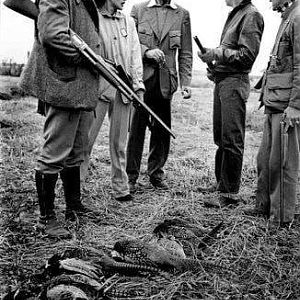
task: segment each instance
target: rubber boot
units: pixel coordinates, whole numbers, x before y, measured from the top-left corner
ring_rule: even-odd
[[[69,238],[70,234],[67,230],[62,227],[57,220],[56,215],[54,211],[55,187],[58,178],[58,174],[44,174],[36,170],[35,178],[39,204],[40,212],[40,218],[39,223],[44,226],[47,236],[55,238]]]
[[[93,211],[87,208],[83,205],[81,201],[80,180],[80,166],[76,167],[71,167],[63,169],[60,173],[61,178],[63,183],[63,187],[65,196],[66,206],[65,219],[71,221],[76,221],[78,217],[88,214],[93,214]]]

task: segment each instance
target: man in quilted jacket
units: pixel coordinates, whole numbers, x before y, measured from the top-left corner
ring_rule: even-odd
[[[272,51],[267,69],[263,77],[262,84],[262,91],[260,99],[265,108],[265,119],[263,136],[257,158],[258,178],[255,210],[252,210],[252,214],[269,217],[272,225],[279,226],[289,226],[294,218],[298,182],[300,132],[299,122],[300,124],[300,13],[299,0],[270,0],[274,10],[280,13],[282,19]]]

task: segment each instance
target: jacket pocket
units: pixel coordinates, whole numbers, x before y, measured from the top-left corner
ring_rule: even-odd
[[[139,27],[138,30],[138,34],[140,43],[144,45],[149,45],[149,46],[151,45],[152,37],[152,32],[148,29],[150,28],[144,27]]]
[[[50,70],[54,73],[52,75],[57,79],[61,81],[66,82],[72,81],[76,79],[76,72],[77,68],[78,67],[65,64],[64,64],[59,60],[55,58],[53,58],[53,55],[47,55],[47,59]]]
[[[265,89],[265,98],[267,101],[274,102],[280,101],[281,102],[286,102],[290,100],[291,91],[292,89],[293,74],[294,73],[291,72],[287,73],[281,73],[267,74]]]
[[[169,32],[169,36],[170,46],[169,44],[170,49],[174,49],[176,48],[180,49],[181,47],[181,31],[177,30],[175,31],[171,31]]]

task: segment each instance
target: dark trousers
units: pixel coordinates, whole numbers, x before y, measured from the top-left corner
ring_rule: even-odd
[[[162,180],[164,175],[163,169],[168,157],[170,146],[170,136],[162,126],[149,119],[149,115],[142,109],[134,109],[131,123],[127,149],[127,164],[126,171],[130,181],[135,182],[139,175],[145,137],[145,133],[147,125],[150,124],[150,131],[151,129],[148,161],[148,174],[151,180]],[[159,86],[159,78],[157,73],[145,82],[146,92],[144,96],[144,102],[164,121],[167,126],[171,127],[171,99],[164,99],[161,94]]]
[[[213,127],[214,141],[218,148],[215,157],[215,175],[218,186],[218,190],[225,193],[238,193],[240,186],[244,149],[245,127],[246,101],[249,95],[250,89],[249,79],[248,75],[240,74],[235,74],[237,75],[227,77],[220,80],[217,79],[214,92],[213,117]]]

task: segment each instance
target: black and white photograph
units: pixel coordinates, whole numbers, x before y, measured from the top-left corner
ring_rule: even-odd
[[[295,300],[300,299],[300,179],[300,0],[0,0],[0,293],[0,300]]]

